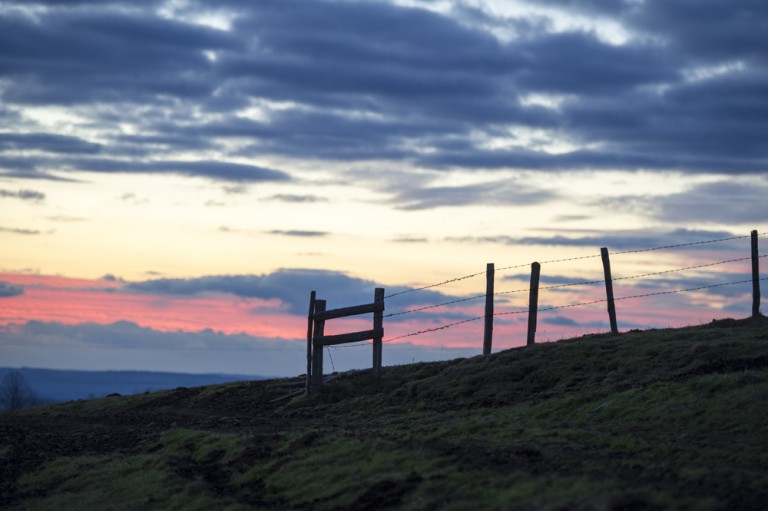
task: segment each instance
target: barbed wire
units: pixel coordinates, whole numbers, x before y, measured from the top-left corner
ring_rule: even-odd
[[[469,297],[463,298],[437,304],[426,306],[421,307],[393,313],[387,314],[383,316],[384,318],[408,314],[422,311],[435,308],[478,299],[487,297],[485,294]]]
[[[620,297],[613,300],[620,301],[655,296],[681,293],[726,286],[753,282],[752,278],[745,280],[699,286],[681,289],[661,291],[650,293]],[[383,342],[389,342],[404,338],[442,330],[465,323],[483,319],[487,316],[484,315],[432,328],[406,334],[382,341]],[[584,302],[539,308],[537,310],[541,312],[604,303],[608,302],[607,298]],[[500,312],[494,313],[493,316],[501,316],[525,314],[531,312],[527,309],[518,311]],[[767,276],[760,279],[760,281],[768,280]]]
[[[614,298],[614,301],[621,301],[633,299],[695,291],[699,290],[753,282],[753,278],[745,280],[714,284],[681,289],[661,291],[643,294]],[[436,327],[421,330],[391,338],[382,340],[385,343],[406,338],[447,329],[452,327],[486,318],[486,316],[482,315],[459,321],[454,322]],[[554,306],[537,308],[537,312],[542,312],[609,302],[607,299],[599,299],[590,301]],[[517,315],[529,313],[529,309],[504,312],[497,312],[493,314],[494,317],[499,316]],[[368,342],[333,346],[335,349],[356,347],[370,345]],[[757,279],[761,281],[768,280],[768,277]]]
[[[641,278],[651,276],[671,273],[714,266],[727,263],[738,262],[751,259],[751,257],[740,258],[720,261],[712,263],[691,266],[669,270],[635,275],[631,276],[613,278],[612,281]],[[760,257],[766,257],[768,254],[759,256]]]
[[[731,237],[708,240],[640,249],[613,252],[611,255],[620,255],[653,251],[665,249],[677,248],[722,242],[752,237],[751,234]],[[484,271],[470,274],[415,288],[405,290],[385,296],[385,299],[434,288],[486,274]],[[542,265],[596,258],[601,257],[601,253],[592,255],[578,256],[574,257],[548,260],[538,262]],[[527,263],[498,268],[494,271],[502,271],[526,267],[532,263]],[[758,237],[768,235],[768,231],[762,233],[758,233]]]
[[[681,289],[661,291],[650,293],[614,298],[614,301],[619,301],[655,296],[688,292],[699,290],[726,286],[753,282],[753,278],[745,280],[714,284]],[[606,298],[592,301],[540,308],[536,309],[539,311],[545,311],[589,305],[609,302]],[[519,314],[528,312],[528,310],[519,311],[495,313],[494,316],[498,316]],[[768,276],[758,280],[768,280]]]
[[[390,342],[404,338],[410,337],[423,334],[442,330],[453,327],[458,325],[467,323],[483,319],[487,316],[483,315],[455,322],[437,327],[425,329],[417,332],[413,332],[388,339],[383,340],[382,342]]]
[[[657,275],[666,274],[683,271],[708,267],[734,262],[738,262],[751,259],[751,257],[740,258],[720,261],[716,262],[673,269],[629,276],[612,278],[612,281],[635,279],[640,278]],[[602,280],[583,281],[572,283],[568,283],[558,284],[540,287],[539,290],[544,290],[567,287],[597,284],[606,282]],[[520,288],[518,289],[494,293],[494,295],[502,295],[511,294],[529,291],[529,288]],[[758,256],[761,258],[768,257],[768,254]]]
[[[627,280],[691,270],[715,266],[717,265],[735,262],[739,262],[751,259],[751,257],[745,257],[714,262],[700,265],[696,265],[656,272],[647,273],[629,276],[612,278],[612,281]],[[384,315],[384,317],[393,317],[432,309],[464,302],[486,298],[486,294],[473,296],[407,310]],[[540,287],[539,291],[568,287],[598,284],[606,282],[604,280],[593,280],[571,283],[556,284]],[[519,288],[511,291],[494,292],[494,296],[498,296],[525,292],[529,291],[529,288]],[[768,257],[767,253],[760,256],[760,258]]]
[[[678,289],[661,291],[615,298],[614,301],[619,301],[688,292],[746,283],[753,282],[753,279],[744,280]],[[748,260],[752,257],[743,257],[703,264],[628,276],[612,278],[613,281],[627,280],[710,267],[718,265]],[[751,236],[735,236],[731,237],[649,248],[616,252],[612,255],[637,253],[692,246],[743,239]],[[459,325],[487,318],[483,315],[405,334],[392,338],[382,340],[382,342],[388,342],[443,330]],[[388,314],[383,317],[394,317],[483,298],[487,296],[483,294],[453,300]],[[437,283],[402,291],[384,296],[388,298],[433,288],[486,274],[486,272],[477,272]],[[590,301],[540,308],[536,309],[540,312],[605,303],[608,299],[599,299]],[[604,283],[604,279],[571,283],[557,284],[541,287],[540,290]],[[600,255],[591,255],[545,261],[538,264],[547,264],[600,257]],[[529,313],[528,309],[494,313],[493,316],[515,315]],[[369,345],[368,341],[332,347],[335,349],[356,347]],[[528,287],[514,290],[494,293],[494,296],[511,294],[528,291]],[[522,264],[496,269],[498,271],[525,267],[529,264]],[[757,256],[761,258],[768,257],[768,253]],[[757,279],[761,281],[768,280],[767,277]],[[768,234],[764,232],[757,235],[763,236]]]
[[[383,298],[390,298],[401,295],[424,290],[445,285],[451,283],[460,281],[475,277],[480,275],[484,275],[486,272],[483,271],[447,280],[437,283],[416,288],[406,290],[398,292],[386,296]]]
[[[652,251],[673,248],[678,248],[698,245],[742,239],[752,237],[749,235],[744,235],[740,236],[737,236],[712,240],[693,242],[649,248],[614,252],[612,255],[618,255],[636,253]]]

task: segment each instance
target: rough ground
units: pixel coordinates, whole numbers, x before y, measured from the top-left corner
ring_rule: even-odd
[[[386,368],[378,383],[368,373],[343,375],[310,397],[284,398],[302,385],[300,378],[229,384],[75,402],[0,415],[0,509],[573,509],[768,509],[768,319],[744,320],[724,320],[697,327],[624,333],[620,336],[597,335],[455,361]]]

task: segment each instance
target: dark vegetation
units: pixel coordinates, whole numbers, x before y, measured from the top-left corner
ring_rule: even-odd
[[[768,320],[760,317],[746,320],[723,320],[699,327],[626,333],[619,336],[599,335],[505,351],[491,356],[385,368],[379,386],[366,373],[343,376],[312,396],[278,400],[301,385],[300,378],[236,383],[83,401],[0,414],[0,509],[103,509],[106,502],[118,509],[518,509],[585,510],[682,509],[768,509]]]

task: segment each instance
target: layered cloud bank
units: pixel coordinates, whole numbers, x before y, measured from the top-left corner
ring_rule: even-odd
[[[643,169],[722,174],[763,173],[766,168],[766,148],[761,137],[768,113],[763,91],[767,71],[764,55],[766,7],[758,2],[683,1],[605,2],[457,2],[448,4],[365,1],[263,1],[245,5],[237,1],[207,2],[51,2],[41,1],[6,2],[0,46],[3,58],[0,117],[21,129],[0,132],[0,164],[6,176],[66,179],[69,171],[195,175],[224,181],[255,182],[292,179],[290,171],[256,163],[284,158],[342,161],[389,161],[429,169],[502,169],[548,170]],[[450,189],[419,186],[392,197],[406,207],[437,207],[442,202],[417,199],[430,192],[450,198]],[[77,129],[66,135],[50,130],[51,120],[33,112],[46,107]],[[522,199],[546,200],[546,192],[522,191]]]

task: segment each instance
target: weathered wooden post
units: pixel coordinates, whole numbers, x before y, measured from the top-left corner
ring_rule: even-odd
[[[382,364],[382,348],[383,326],[384,296],[384,288],[376,288],[374,295],[374,302],[377,306],[373,316],[373,328],[375,332],[380,332],[380,335],[374,336],[373,339],[373,374],[375,378],[379,378]]]
[[[492,346],[493,317],[494,311],[494,283],[495,267],[494,263],[487,263],[486,282],[486,298],[485,307],[484,330],[483,353],[486,356],[491,354]]]
[[[604,246],[601,250],[601,255],[604,271],[604,276],[607,298],[607,306],[609,317],[611,333],[615,335],[619,333],[617,324],[614,297],[612,283],[611,269],[608,249]]]
[[[307,366],[306,379],[305,394],[309,395],[311,391],[311,386],[312,382],[311,378],[312,372],[312,347],[313,329],[314,313],[316,297],[316,292],[313,290],[310,295],[308,318],[307,337]]]
[[[533,345],[535,342],[535,335],[537,324],[538,294],[540,275],[540,265],[537,261],[531,264],[531,276],[530,281],[529,304],[528,328],[527,339],[527,345]]]
[[[752,312],[752,316],[756,317],[760,315],[760,303],[761,299],[760,292],[760,286],[758,244],[758,233],[756,229],[751,232],[751,249],[752,271],[753,297]]]
[[[326,308],[326,300],[315,300],[314,321],[313,348],[312,386],[318,386],[322,385],[323,367],[323,345],[321,341],[324,334],[325,319],[316,317],[321,313],[325,312]]]

